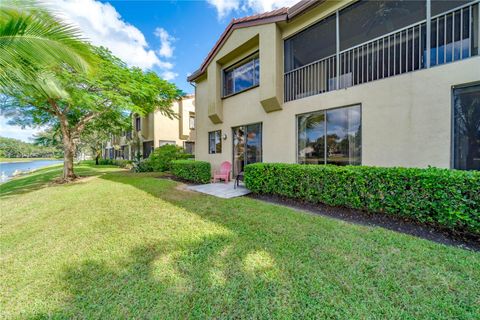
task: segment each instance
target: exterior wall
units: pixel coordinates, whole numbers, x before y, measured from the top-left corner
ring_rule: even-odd
[[[267,113],[260,103],[261,86],[222,100],[223,110],[223,123],[213,123],[208,116],[209,79],[205,78],[197,83],[196,95],[197,103],[197,136],[196,159],[212,162],[213,168],[217,168],[223,160],[232,162],[232,127],[259,122],[263,122],[263,162],[296,162],[296,115],[308,112],[357,104],[362,105],[362,165],[385,166],[422,167],[432,166],[449,168],[451,159],[452,86],[468,83],[480,80],[480,56],[469,59],[356,86],[309,97],[285,103],[281,111]],[[228,138],[222,141],[222,154],[208,154],[208,131],[221,130]]]
[[[179,117],[171,119],[157,111],[141,118],[141,130],[136,132],[135,125],[135,117],[132,117],[132,140],[128,139],[124,136],[120,137],[115,137],[110,141],[107,142],[110,146],[112,143],[117,146],[128,146],[128,156],[130,157],[132,153],[143,152],[143,142],[152,141],[154,148],[158,148],[160,144],[160,140],[165,141],[173,142],[182,148],[185,141],[195,142],[195,130],[190,130],[189,123],[190,114],[195,115],[195,100],[193,95],[186,97],[180,101],[175,101],[172,106],[173,111]]]

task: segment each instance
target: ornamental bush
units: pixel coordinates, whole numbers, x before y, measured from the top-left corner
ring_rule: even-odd
[[[128,160],[118,159],[99,159],[98,162],[99,165],[109,165],[118,166],[122,168],[130,168],[132,165],[132,161]]]
[[[175,160],[171,162],[171,173],[179,178],[183,179],[197,183],[209,183],[211,178],[211,168],[210,163],[205,161],[185,160]]]
[[[183,149],[175,145],[166,145],[159,147],[153,151],[150,155],[148,159],[151,165],[153,171],[159,171],[161,172],[170,170],[170,165],[173,160],[186,159],[192,156],[189,154],[185,154]]]
[[[380,212],[413,218],[419,221],[433,223],[453,229],[464,230],[480,234],[480,171],[466,171],[432,168],[425,169],[411,168],[391,168],[356,166],[310,165],[265,163],[257,163],[246,166],[244,172],[244,178],[247,188],[256,193],[277,195],[315,203],[321,203],[332,206],[341,206],[373,212]]]

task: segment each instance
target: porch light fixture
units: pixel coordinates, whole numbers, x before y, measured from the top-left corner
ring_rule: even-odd
[[[223,140],[226,140],[227,139],[227,135],[225,132],[222,136]]]

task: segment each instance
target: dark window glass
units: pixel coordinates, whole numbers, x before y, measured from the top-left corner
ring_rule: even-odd
[[[241,63],[224,71],[224,84],[223,88],[224,97],[250,88],[259,84],[259,60],[257,56],[256,58],[252,58]]]
[[[195,154],[195,144],[194,142],[186,141],[184,144],[185,153],[193,155]]]
[[[298,159],[299,163],[308,164],[325,164],[325,111],[298,116],[297,120],[298,122]]]
[[[136,117],[135,120],[135,125],[136,131],[140,131],[141,129],[141,119],[140,117]]]
[[[431,0],[431,15],[434,16],[456,8],[464,4],[471,2],[473,2],[473,0]]]
[[[346,49],[402,28],[425,19],[426,17],[426,0],[420,0],[415,1],[407,0],[399,0],[395,1],[391,0],[375,1],[361,0],[346,8],[340,11],[339,23],[340,31],[340,50]]]
[[[244,170],[245,165],[262,161],[262,126],[261,122],[256,124],[246,125],[233,128],[233,157],[234,175],[236,175]]]
[[[287,72],[313,62],[329,56],[335,54],[336,50],[336,29],[335,14],[321,21],[299,33],[286,40],[285,41],[285,72]]]
[[[453,139],[454,168],[465,170],[480,170],[480,85],[477,85],[468,87],[455,89],[453,93],[454,97],[453,102],[453,114],[454,118]]]
[[[153,143],[153,141],[146,141],[148,142],[143,142],[143,151],[142,155],[144,159],[149,157],[154,148]]]
[[[361,106],[353,106],[349,107],[317,112],[298,116],[298,162],[306,164],[324,164],[326,163],[340,165],[361,165]],[[325,136],[327,141],[325,147]]]
[[[217,130],[219,131],[215,131],[209,132],[209,152],[210,154],[214,154],[221,153],[222,151],[221,134],[221,130]]]

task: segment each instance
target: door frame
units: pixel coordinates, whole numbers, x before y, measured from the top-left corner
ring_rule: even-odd
[[[245,127],[245,138],[244,159],[244,166],[246,165],[246,161],[247,159],[246,154],[247,150],[246,146],[247,140],[247,134],[246,127],[250,125],[255,125],[259,124],[260,126],[261,137],[260,139],[261,155],[262,161],[259,162],[263,162],[263,122],[253,122],[246,124],[242,124],[231,127],[232,139],[232,175],[239,174],[234,172],[235,168],[235,137],[234,130],[239,127]]]

